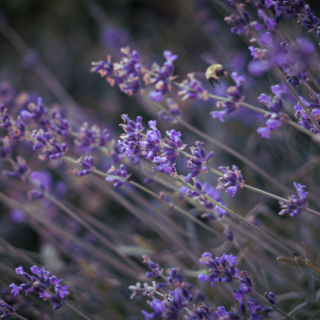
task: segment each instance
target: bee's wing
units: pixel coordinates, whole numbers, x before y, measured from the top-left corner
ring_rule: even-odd
[[[194,77],[200,80],[206,79],[205,74],[205,72],[191,72],[196,76]]]

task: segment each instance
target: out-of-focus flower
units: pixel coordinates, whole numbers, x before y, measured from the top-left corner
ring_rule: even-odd
[[[227,93],[228,100],[226,101],[219,101],[215,104],[219,108],[224,108],[224,110],[222,111],[214,111],[210,112],[210,113],[213,119],[218,118],[221,122],[225,122],[223,116],[227,115],[240,108],[241,103],[244,101],[243,89],[241,83],[245,80],[244,75],[240,76],[235,72],[234,71],[231,75],[232,79],[236,82],[236,86],[232,86],[228,88]]]
[[[113,166],[108,170],[107,174],[112,174],[112,176],[108,176],[105,180],[108,182],[112,182],[114,183],[114,187],[119,187],[125,183],[125,181],[129,179],[131,175],[127,173],[126,168],[124,164],[120,164],[120,168],[118,169],[117,169]]]
[[[29,166],[28,166],[26,161],[23,157],[19,156],[17,156],[17,160],[16,162],[12,162],[13,170],[13,171],[4,170],[3,173],[6,177],[7,176],[15,178],[20,179],[23,181],[25,181],[30,172]]]
[[[279,213],[279,215],[283,215],[286,213],[290,214],[291,217],[294,217],[300,213],[307,205],[307,198],[308,192],[305,192],[304,189],[307,186],[304,186],[298,183],[294,182],[294,185],[297,191],[298,197],[296,195],[292,195],[288,197],[289,203],[283,202],[284,201],[279,201],[280,205],[282,209]]]
[[[147,85],[151,84],[155,86],[155,89],[149,93],[151,100],[160,103],[163,99],[163,97],[168,90],[171,91],[171,85],[170,81],[173,81],[176,77],[173,76],[174,66],[172,62],[178,58],[178,55],[173,55],[172,52],[166,50],[163,55],[166,61],[161,68],[157,63],[152,64],[151,71],[157,75],[154,76],[147,73],[145,74],[144,79]]]
[[[83,169],[84,170],[79,170],[76,172],[77,176],[83,176],[88,174],[92,172],[92,169],[94,169],[94,160],[92,156],[84,156],[84,157],[77,160],[77,164],[81,166]]]
[[[282,91],[279,85],[271,86],[271,90],[275,95],[272,100],[270,96],[262,94],[258,97],[259,102],[263,104],[268,108],[269,112],[265,114],[265,117],[269,119],[266,121],[267,127],[258,127],[257,131],[262,137],[266,138],[270,138],[270,130],[275,130],[283,124],[281,120],[284,115],[283,110],[283,103],[281,97]]]
[[[5,302],[4,301],[0,301],[0,318],[3,319],[8,318],[15,317],[15,309],[11,306]]]

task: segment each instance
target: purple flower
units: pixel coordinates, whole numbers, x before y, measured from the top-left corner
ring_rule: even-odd
[[[243,89],[241,83],[245,80],[244,75],[240,76],[235,72],[234,71],[231,75],[236,84],[236,86],[232,86],[228,88],[227,93],[228,100],[226,101],[218,101],[215,105],[219,108],[224,108],[224,110],[219,112],[218,111],[214,111],[210,113],[213,119],[214,118],[219,118],[220,122],[224,122],[223,116],[227,114],[229,114],[240,108],[241,103],[244,101]]]
[[[166,61],[162,67],[155,63],[152,65],[151,71],[157,75],[153,76],[148,75],[144,77],[146,84],[155,84],[155,89],[149,93],[151,100],[160,103],[163,99],[163,95],[169,90],[171,90],[171,86],[170,81],[174,80],[173,73],[174,70],[173,61],[179,57],[177,55],[173,55],[170,51],[164,51],[164,56]]]
[[[248,301],[247,303],[249,308],[251,309],[251,312],[249,320],[258,320],[263,319],[263,316],[261,315],[257,315],[257,310],[258,312],[261,308],[261,306],[259,305],[256,306],[252,301]]]
[[[265,25],[267,29],[267,30],[271,31],[275,29],[277,25],[277,24],[274,18],[270,18],[264,10],[260,9],[259,8],[257,12],[259,17],[264,20]]]
[[[143,153],[146,159],[152,160],[157,156],[160,151],[161,147],[160,148],[160,143],[162,140],[160,131],[156,128],[157,122],[155,121],[149,121],[148,124],[151,130],[148,130],[146,134],[146,140],[141,140],[140,145],[144,148],[144,152]]]
[[[182,96],[182,101],[189,99],[198,99],[206,101],[209,100],[208,94],[210,93],[206,90],[205,90],[201,82],[200,81],[196,79],[194,73],[191,73],[187,74],[187,79],[182,82],[179,86],[180,90],[178,94]]]
[[[142,66],[140,60],[140,56],[138,52],[134,50],[131,53],[129,47],[119,50],[125,55],[119,63],[112,63],[109,55],[107,61],[108,62],[102,61],[96,62],[92,62],[93,67],[90,71],[98,73],[108,81],[111,86],[117,84],[122,92],[129,95],[138,94],[142,93],[141,87],[141,83],[139,77],[141,73]]]
[[[284,201],[279,201],[280,205],[282,209],[279,213],[279,215],[283,215],[286,213],[290,214],[291,217],[294,217],[300,213],[307,205],[307,198],[308,192],[305,192],[304,189],[307,186],[304,186],[298,183],[294,182],[294,185],[297,191],[298,197],[294,195],[288,197],[289,203],[283,202]]]
[[[197,147],[193,147],[189,148],[191,149],[192,159],[191,157],[187,160],[186,165],[191,172],[186,176],[181,176],[187,183],[191,178],[195,177],[202,172],[207,173],[207,164],[213,155],[212,151],[209,152],[207,156],[206,157],[205,151],[202,147],[202,142],[197,141],[196,143],[195,143]]]
[[[300,125],[308,130],[313,133],[318,134],[320,134],[319,133],[318,129],[314,126],[311,120],[302,107],[299,102],[294,106],[295,112],[296,110],[295,117],[299,119],[299,125]],[[318,124],[320,124],[320,103],[319,96],[315,96],[311,95],[312,102],[307,102],[303,97],[299,97],[304,105],[308,108],[312,108],[311,113],[311,114]]]
[[[65,154],[67,150],[67,146],[65,142],[60,145],[53,136],[52,138],[50,132],[44,132],[42,129],[38,131],[34,130],[32,134],[32,139],[33,139],[35,143],[33,146],[33,150],[37,150],[41,149],[42,153],[39,157],[42,161],[50,159],[55,159],[62,158],[64,154]]]
[[[282,120],[281,122],[282,117],[286,117],[283,112],[283,103],[281,97],[282,91],[280,85],[271,86],[271,90],[275,95],[272,100],[271,97],[264,94],[261,94],[258,98],[259,102],[267,106],[269,112],[265,114],[265,117],[269,119],[266,121],[267,127],[259,127],[256,131],[260,134],[265,138],[270,138],[270,130],[275,130],[282,125]]]
[[[81,127],[79,132],[77,134],[77,138],[75,139],[75,143],[77,146],[88,147],[88,148],[101,147],[106,146],[108,143],[110,138],[110,134],[108,129],[101,129],[96,125],[94,125],[90,128],[88,128],[88,123],[84,123]]]
[[[129,179],[131,175],[127,173],[126,168],[124,164],[120,164],[120,168],[118,169],[117,169],[113,166],[108,170],[107,175],[112,174],[112,176],[109,176],[104,179],[108,182],[112,182],[115,184],[112,186],[117,187],[119,187],[125,183],[125,181]]]
[[[142,150],[141,151],[140,141],[143,137],[143,131],[144,129],[142,125],[142,119],[139,115],[136,119],[136,123],[132,120],[126,115],[122,115],[121,117],[124,122],[127,122],[127,124],[122,124],[118,125],[126,132],[120,136],[121,141],[120,139],[118,142],[119,145],[127,157],[132,158],[137,155],[140,155]]]
[[[237,257],[230,255],[225,254],[219,258],[219,257],[214,258],[210,253],[204,253],[199,260],[199,262],[209,268],[209,272],[212,272],[208,275],[204,275],[202,272],[198,277],[200,281],[210,281],[213,287],[215,282],[231,282],[235,280],[239,281],[240,277],[238,276],[239,272],[234,266],[237,262]],[[228,262],[228,267],[227,265]]]
[[[245,181],[244,181],[240,170],[234,165],[233,166],[231,171],[228,167],[222,167],[224,166],[218,167],[219,171],[223,173],[222,177],[218,178],[218,184],[216,188],[218,190],[225,190],[233,196],[234,196],[239,188],[243,188]]]
[[[16,162],[12,162],[13,170],[14,171],[10,171],[4,170],[3,173],[6,176],[13,177],[25,181],[30,172],[29,166],[27,165],[26,161],[23,157],[19,156],[17,156],[17,160]]]
[[[165,312],[166,308],[165,304],[160,300],[158,299],[154,299],[150,304],[151,308],[155,310],[154,312],[150,314],[143,310],[142,313],[145,318],[145,320],[157,318],[159,317]]]
[[[265,296],[270,304],[274,306],[276,305],[275,294],[272,292],[268,292],[270,293],[265,293]]]
[[[0,301],[0,317],[1,319],[15,317],[15,309],[5,302],[4,301]]]
[[[43,266],[41,269],[36,266],[30,267],[31,271],[35,276],[31,275],[24,271],[22,266],[16,268],[16,273],[23,276],[27,280],[27,284],[21,284],[20,286],[16,286],[14,283],[10,285],[11,291],[14,295],[18,295],[20,291],[25,291],[26,295],[30,292],[33,292],[37,294],[44,300],[50,300],[54,304],[53,308],[56,309],[60,308],[66,300],[66,295],[70,293],[67,290],[68,286],[61,287],[59,284],[63,279],[59,280],[54,276],[49,277],[50,272],[46,271]],[[55,285],[56,296],[50,292],[51,285]]]
[[[181,133],[174,130],[169,131],[171,132],[167,132],[167,136],[164,140],[163,150],[162,148],[161,154],[153,159],[153,163],[156,165],[156,169],[161,172],[169,173],[171,174],[175,172],[175,164],[177,160],[180,156],[180,152],[185,149],[186,145],[182,144],[181,137]]]
[[[91,173],[94,168],[94,160],[92,156],[84,156],[84,158],[81,157],[81,158],[77,160],[77,164],[81,166],[85,170],[81,170],[76,172],[77,176],[83,176],[88,174]]]

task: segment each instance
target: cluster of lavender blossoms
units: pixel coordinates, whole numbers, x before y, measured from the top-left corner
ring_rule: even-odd
[[[254,252],[256,246],[269,258],[274,252],[272,245],[294,256],[302,255],[302,250],[297,254],[274,238],[257,226],[241,215],[246,208],[239,214],[229,209],[222,199],[222,190],[234,197],[240,189],[245,188],[274,199],[282,199],[280,215],[298,216],[304,209],[319,216],[319,212],[308,208],[306,186],[293,182],[298,195],[291,195],[286,199],[246,184],[241,171],[236,165],[220,166],[217,171],[208,165],[215,153],[206,149],[203,141],[197,141],[191,146],[183,143],[182,134],[174,128],[165,132],[159,131],[157,120],[149,120],[147,129],[143,124],[143,118],[138,115],[134,121],[126,114],[121,115],[123,132],[118,139],[112,139],[108,129],[84,122],[81,126],[68,120],[65,111],[59,107],[46,108],[41,97],[27,94],[18,100],[9,89],[0,85],[0,158],[5,165],[3,175],[16,181],[9,181],[9,195],[6,204],[23,215],[22,210],[31,211],[32,223],[39,229],[40,214],[34,214],[32,204],[48,221],[48,239],[63,243],[61,252],[66,244],[72,261],[80,264],[79,270],[93,274],[95,269],[107,276],[106,284],[116,283],[119,274],[136,275],[133,265],[141,272],[142,267],[129,255],[108,239],[120,239],[121,246],[130,252],[132,236],[97,221],[94,216],[85,217],[82,206],[96,213],[95,201],[105,210],[106,181],[118,188],[126,184],[137,198],[128,202],[126,192],[115,190],[108,200],[117,202],[147,225],[146,231],[152,225],[160,238],[173,230],[177,230],[177,239],[174,232],[169,244],[178,249],[169,257],[194,274],[200,253],[214,247],[219,253],[240,251],[245,265],[253,266],[246,259],[256,256],[260,258],[260,253]],[[128,47],[121,49],[122,57],[119,62],[113,62],[110,55],[103,61],[93,62],[91,72],[97,73],[112,86],[117,85],[122,92],[128,95],[148,95],[158,112],[159,118],[173,124],[179,123],[183,126],[183,111],[172,97],[177,93],[183,104],[193,100],[215,104],[220,111],[210,111],[211,118],[226,122],[228,115],[244,107],[265,114],[266,124],[254,130],[255,136],[269,139],[274,131],[286,124],[292,125],[291,115],[297,119],[293,126],[308,136],[320,135],[320,96],[309,85],[314,75],[311,71],[316,55],[316,46],[303,36],[290,43],[286,33],[280,37],[281,19],[296,15],[300,24],[310,32],[316,30],[315,36],[320,37],[319,21],[304,0],[248,0],[243,3],[239,0],[221,0],[235,11],[223,20],[232,26],[231,33],[246,37],[245,41],[252,58],[248,65],[249,77],[233,72],[231,77],[235,84],[228,87],[222,97],[212,94],[192,72],[180,83],[174,73],[174,63],[179,57],[166,49],[163,54],[165,61],[162,66],[154,62],[149,69],[143,64],[139,52]],[[181,267],[164,270],[147,255],[143,256],[143,263],[147,263],[150,269],[145,278],[162,280],[128,287],[133,292],[131,298],[146,296],[151,310],[142,312],[145,320],[159,318],[171,320],[260,320],[276,310],[293,319],[276,307],[276,301],[274,292],[265,293],[265,304],[258,301],[259,293],[247,271],[239,270],[240,259],[232,254],[223,254],[218,257],[206,251],[198,261],[208,269],[197,274],[199,282],[208,282],[213,287],[234,284],[233,299],[237,306],[229,309],[217,303],[214,309],[194,283],[189,283],[179,271]],[[9,286],[15,298],[22,291],[36,293],[42,300],[53,302],[53,309],[58,309],[67,303],[68,287],[60,285],[61,281],[43,268],[31,267],[32,276],[20,266],[15,271],[28,281],[18,286],[13,283]],[[137,172],[152,178],[145,179],[168,189],[157,194],[149,191],[148,195],[162,201],[173,210],[172,216],[178,212],[195,222],[193,234],[167,212],[161,217],[155,214],[162,213],[162,202],[141,201],[141,193],[149,190],[137,182],[140,178],[132,180],[126,168],[132,168]],[[247,84],[269,72],[279,75],[282,82],[271,87],[272,96],[258,92],[258,101],[266,107],[266,111],[246,103],[251,98],[245,93]],[[53,188],[53,176],[48,171],[37,169],[40,159],[54,172],[56,183],[60,178],[59,171],[70,165],[70,187],[76,179],[74,191],[64,182],[60,195],[69,192],[77,196],[91,187],[79,208],[71,202],[59,199],[58,187]],[[283,191],[286,187],[249,159],[240,152],[234,150],[204,132],[200,132],[201,138],[210,141],[244,162]],[[0,318],[15,317],[15,308],[4,301],[0,301]],[[247,235],[235,224],[240,221],[245,222],[247,227],[259,232],[260,237]],[[203,173],[208,180],[211,173],[219,175],[216,187],[201,181]],[[306,264],[307,275],[319,280],[320,273]],[[17,184],[22,191],[16,198],[26,200],[23,206],[18,203],[12,190]],[[284,106],[291,98],[295,99],[294,116]],[[136,244],[144,242],[140,249],[148,247],[154,252],[159,249],[136,237]],[[56,236],[50,228],[51,224],[62,233]],[[198,242],[197,247],[190,245],[189,237]],[[74,244],[70,239],[62,241],[64,235],[73,236]],[[220,241],[223,229],[228,242]],[[276,276],[281,276],[282,269],[274,268]],[[304,94],[304,89],[309,93],[308,99],[297,94]],[[109,230],[106,239],[100,230]],[[91,203],[92,196],[96,191],[98,197]],[[207,240],[206,231],[215,235]],[[210,219],[203,222],[194,217],[200,217]],[[160,257],[167,256],[167,252],[158,252]],[[245,7],[250,5],[254,10],[249,12]],[[163,220],[171,226],[160,226]],[[251,242],[249,247],[240,237]],[[151,163],[149,172],[145,162]],[[92,175],[103,176],[103,181]],[[203,234],[196,228],[205,228]],[[87,263],[91,258],[96,264]],[[226,216],[229,225],[223,223]],[[271,244],[263,246],[267,239]],[[184,250],[191,254],[183,256]],[[47,201],[36,201],[45,197]],[[5,192],[1,199],[7,199]],[[171,186],[170,178],[175,179]]]
[[[298,183],[294,183],[294,185],[297,191],[298,197],[296,195],[292,195],[288,197],[289,203],[283,202],[284,201],[279,201],[280,204],[282,209],[279,213],[279,215],[283,215],[286,213],[290,214],[291,217],[294,217],[298,215],[307,205],[308,204],[307,199],[308,192],[305,192],[304,189],[307,186],[304,186]]]
[[[11,292],[16,296],[21,292],[19,291],[24,291],[26,295],[30,292],[36,293],[41,298],[45,301],[51,301],[53,304],[53,309],[58,309],[62,307],[66,300],[66,296],[70,293],[67,290],[69,286],[61,286],[60,283],[62,279],[58,280],[55,276],[49,276],[50,272],[45,270],[43,266],[41,269],[36,266],[31,267],[30,270],[35,275],[31,275],[24,271],[22,266],[16,268],[16,273],[23,276],[27,280],[27,284],[22,284],[19,286],[13,283],[8,287],[12,288]],[[50,290],[53,284],[55,293],[54,295]]]
[[[142,288],[141,283],[129,287],[133,292],[131,299],[137,297],[146,296],[152,300],[147,301],[150,306],[154,311],[150,313],[143,310],[142,313],[146,320],[158,318],[177,320],[183,317],[184,319],[193,320],[209,319],[213,320],[220,319],[228,319],[239,320],[248,315],[244,300],[246,296],[254,291],[252,281],[245,271],[239,272],[235,267],[238,258],[232,255],[223,254],[220,258],[214,258],[210,253],[204,253],[199,261],[208,268],[208,276],[200,272],[198,280],[211,282],[213,287],[215,282],[234,282],[242,283],[239,290],[234,289],[233,298],[239,301],[239,309],[235,308],[227,312],[224,306],[220,306],[215,310],[204,302],[202,293],[184,279],[182,275],[178,273],[176,267],[166,271],[169,276],[164,276],[164,270],[157,264],[152,261],[149,256],[143,255],[144,263],[148,264],[151,271],[146,273],[146,278],[152,278],[161,277],[166,282],[159,282],[153,281],[152,286],[145,282]],[[275,298],[274,293],[270,292],[265,294],[271,307],[266,307],[257,301],[251,298],[247,302],[250,314],[250,320],[259,320],[263,318],[262,314],[267,315],[272,311],[275,304]],[[241,272],[242,277],[238,276]]]
[[[266,122],[267,127],[258,127],[257,131],[262,137],[266,138],[270,138],[270,130],[275,130],[282,125],[281,118],[286,116],[283,112],[283,103],[281,97],[282,91],[279,85],[271,86],[272,93],[276,95],[272,99],[271,96],[267,96],[266,94],[261,94],[258,98],[259,102],[264,105],[268,108],[269,112],[265,114],[265,117],[269,119]]]

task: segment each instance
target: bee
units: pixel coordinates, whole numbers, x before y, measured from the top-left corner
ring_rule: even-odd
[[[220,64],[212,64],[212,65],[208,67],[205,73],[206,78],[214,88],[214,84],[216,83],[220,85],[221,84],[217,81],[220,79],[227,76],[228,74],[227,70]]]

